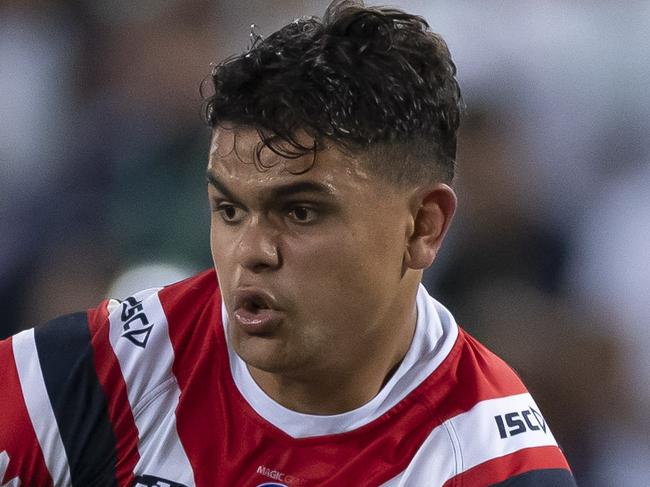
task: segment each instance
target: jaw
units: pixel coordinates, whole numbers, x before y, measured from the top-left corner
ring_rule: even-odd
[[[306,348],[284,340],[282,336],[262,337],[240,336],[235,329],[232,335],[235,350],[246,363],[255,382],[275,401],[292,410],[307,414],[327,415],[343,413],[357,408],[368,402],[378,393],[399,364],[408,350],[413,339],[417,314],[415,306],[415,288],[412,300],[403,300],[408,311],[402,318],[402,325],[396,325],[397,321],[387,316],[377,329],[358,335],[352,347],[334,347],[325,341],[321,347],[309,347],[311,353],[304,354],[294,351]]]

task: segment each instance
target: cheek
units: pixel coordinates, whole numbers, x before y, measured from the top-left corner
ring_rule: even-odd
[[[219,280],[220,286],[223,290],[223,285],[227,284],[228,280],[224,278],[230,275],[233,262],[232,255],[233,255],[232,242],[233,239],[224,234],[223,230],[217,230],[217,226],[213,223],[210,232],[210,245],[213,263],[215,268],[217,271],[217,276]]]
[[[214,223],[212,223],[210,230],[210,245],[213,261],[216,267],[220,260],[220,254],[223,249],[223,242],[220,242],[218,238],[217,232],[216,232]]]
[[[370,225],[350,234],[341,241],[341,254],[345,256],[347,263],[346,267],[353,273],[365,276],[369,280],[392,281],[400,276],[405,243],[404,238],[400,236],[395,223],[385,219],[376,221],[376,225]],[[379,284],[370,281],[370,285]]]
[[[219,287],[223,290],[223,282],[224,284],[223,274],[225,271],[224,267],[223,250],[222,242],[219,242],[215,233],[214,226],[212,226],[210,230],[210,246],[212,257],[214,267],[217,273],[217,278],[219,283]]]
[[[299,251],[294,254],[295,273],[300,273],[301,286],[296,286],[311,310],[319,309],[322,315],[333,317],[360,313],[369,306],[380,306],[382,300],[388,299],[400,279],[402,249],[396,240],[388,241],[385,232],[378,233],[372,232],[349,231],[345,233],[334,233],[324,241],[310,245],[302,245]],[[289,268],[293,267],[288,259]]]

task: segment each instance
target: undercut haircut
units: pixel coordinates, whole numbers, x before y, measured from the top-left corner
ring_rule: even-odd
[[[439,181],[451,184],[454,177],[457,139],[462,101],[454,64],[445,41],[432,31],[424,18],[391,8],[365,7],[361,2],[334,0],[327,9],[322,19],[311,17],[297,19],[266,38],[250,33],[254,40],[247,52],[227,59],[213,68],[209,81],[212,94],[204,99],[203,113],[207,123],[213,128],[230,125],[252,127],[260,134],[260,143],[255,152],[256,165],[264,169],[260,154],[265,147],[286,158],[297,158],[311,152],[316,153],[332,144],[349,154],[360,159],[370,168],[397,184],[419,184]],[[305,132],[314,144],[305,144]]]

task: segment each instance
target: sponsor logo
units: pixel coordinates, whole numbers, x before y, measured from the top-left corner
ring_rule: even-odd
[[[527,431],[542,431],[547,434],[547,426],[545,421],[540,412],[531,407],[528,409],[517,412],[511,412],[504,415],[498,415],[494,417],[500,436],[503,439],[523,433]]]
[[[122,302],[121,319],[124,332],[121,336],[127,339],[140,348],[145,348],[146,346],[154,324],[150,322],[147,316],[144,312],[142,302],[137,300],[132,296]]]
[[[275,482],[266,482],[258,485],[257,487],[290,487],[304,485],[304,479],[299,478],[285,473],[278,470],[269,468],[265,466],[261,465],[257,467],[256,473],[269,478]]]
[[[2,451],[0,454],[0,487],[20,487],[20,482],[18,477],[9,480],[5,483],[2,483],[2,479],[5,477],[9,464],[10,459],[6,451]]]
[[[166,479],[149,475],[136,476],[133,487],[187,487],[186,485]]]

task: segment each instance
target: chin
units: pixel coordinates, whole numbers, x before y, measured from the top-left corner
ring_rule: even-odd
[[[286,356],[286,351],[282,350],[281,344],[277,343],[277,339],[262,337],[239,337],[233,341],[234,350],[237,354],[247,365],[268,373],[285,373],[300,367],[296,360]]]

